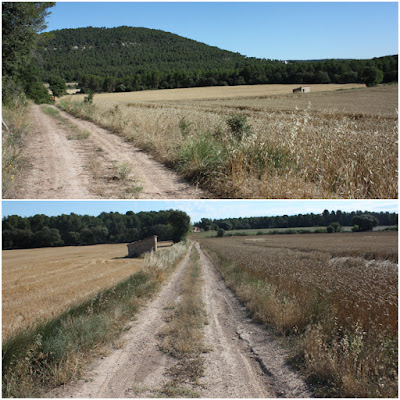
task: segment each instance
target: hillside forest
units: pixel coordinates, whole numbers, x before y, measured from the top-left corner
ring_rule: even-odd
[[[135,213],[129,210],[125,215],[117,212],[102,213],[98,216],[78,215],[74,213],[50,217],[42,214],[24,218],[16,215],[11,215],[3,219],[2,231],[3,249],[29,248],[76,245],[88,245],[108,243],[124,243],[143,239],[152,235],[157,235],[159,240],[164,241],[170,240],[177,242],[184,240],[190,228],[190,217],[182,211],[169,210],[156,212],[143,212]]]
[[[47,81],[54,75],[68,81],[77,81],[83,92],[120,92],[150,89],[163,89],[187,87],[267,84],[364,83],[370,85],[397,81],[398,56],[389,56],[365,60],[282,61],[251,58],[214,47],[159,30],[123,26],[116,28],[92,28],[64,29],[42,34],[37,57],[43,81]]]

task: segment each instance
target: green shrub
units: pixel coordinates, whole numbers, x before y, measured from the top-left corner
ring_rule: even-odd
[[[209,132],[187,142],[181,149],[178,154],[178,170],[186,175],[185,176],[191,179],[201,180],[209,176],[214,172],[226,164],[227,158],[227,153],[225,148],[220,144],[215,141]]]
[[[333,226],[332,225],[328,225],[326,229],[327,233],[331,233],[335,232],[335,230]]]
[[[92,104],[93,103],[94,93],[95,92],[90,91],[86,97],[84,99],[84,103]]]
[[[178,127],[179,125],[179,129],[183,137],[185,137],[189,135],[190,133],[190,129],[191,123],[184,117],[182,117],[179,122]]]
[[[223,237],[225,234],[225,230],[221,228],[217,230],[217,237]]]
[[[244,138],[250,134],[252,129],[250,125],[247,124],[247,117],[242,115],[233,115],[232,117],[228,118],[227,123],[235,139],[239,141],[243,140]]]

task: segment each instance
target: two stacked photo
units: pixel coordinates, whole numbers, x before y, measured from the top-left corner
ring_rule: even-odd
[[[358,398],[398,398],[398,2],[93,2],[2,2],[2,398]]]

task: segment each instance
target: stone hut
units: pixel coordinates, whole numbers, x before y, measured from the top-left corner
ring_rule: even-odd
[[[155,235],[148,238],[130,243],[127,245],[128,249],[128,257],[137,257],[146,252],[155,251],[157,251],[157,238],[159,238]]]
[[[293,89],[293,93],[299,92],[302,93],[309,93],[311,92],[311,88],[308,86],[305,86],[301,87]]]

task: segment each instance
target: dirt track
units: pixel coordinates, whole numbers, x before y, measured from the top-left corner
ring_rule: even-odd
[[[190,185],[173,172],[147,154],[136,148],[130,143],[90,122],[81,120],[59,111],[58,118],[45,114],[37,104],[31,107],[30,116],[33,132],[27,139],[23,155],[30,165],[16,190],[15,198],[45,199],[146,198],[150,199],[161,198],[165,199],[172,198],[203,198],[207,197],[202,191]],[[78,140],[72,138],[77,135],[76,131],[89,133],[89,137]]]
[[[310,397],[305,384],[298,376],[285,365],[285,352],[276,344],[262,327],[255,324],[250,320],[245,309],[226,286],[207,256],[200,250],[204,282],[203,296],[207,313],[208,323],[205,327],[205,345],[213,349],[204,355],[205,375],[199,380],[201,397],[212,398],[228,397],[233,398],[243,398]],[[56,390],[52,395],[56,397],[111,397],[115,398],[130,397],[159,397],[159,389],[169,381],[167,370],[174,363],[173,359],[159,350],[157,336],[165,324],[166,309],[175,299],[181,284],[183,275],[189,259],[188,254],[169,282],[152,302],[143,308],[123,338],[124,345],[107,356],[97,360],[86,374],[84,379]]]

